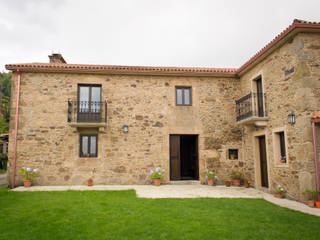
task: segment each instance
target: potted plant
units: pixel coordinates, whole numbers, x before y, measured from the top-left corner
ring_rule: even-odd
[[[232,184],[235,186],[240,186],[241,182],[242,177],[243,179],[243,174],[239,172],[235,171],[233,171],[231,175],[232,180]]]
[[[32,181],[35,177],[39,175],[39,173],[40,173],[38,169],[34,169],[27,167],[22,167],[20,170],[21,173],[24,177],[24,187],[30,187],[32,183]]]
[[[87,185],[89,186],[93,186],[93,177],[95,172],[95,168],[92,169],[92,174],[90,175],[92,175],[87,181]]]
[[[284,196],[284,188],[280,186],[282,185],[278,185],[275,191],[274,196],[278,198],[283,198]]]
[[[205,170],[204,173],[204,175],[207,180],[208,186],[214,186],[215,181],[218,180],[218,176],[217,176],[215,171],[211,171]]]
[[[88,186],[93,186],[93,179],[91,178],[90,177],[87,181]]]
[[[315,202],[316,208],[320,208],[320,199],[319,195],[317,194],[318,196],[316,196],[316,199],[319,199]],[[320,192],[316,192],[318,193]]]
[[[231,181],[228,177],[225,181],[225,183],[226,187],[230,187],[231,185]]]
[[[157,167],[154,172],[152,169],[149,174],[151,179],[153,180],[155,186],[160,186],[161,182],[161,180],[164,176],[165,172],[165,169],[161,169],[160,167]]]
[[[251,181],[247,179],[244,179],[244,182],[245,188],[249,188],[250,186]]]
[[[301,193],[305,196],[306,194],[308,198],[308,203],[309,207],[314,207],[315,205],[315,201],[317,197],[318,191],[313,191],[309,189],[307,189],[303,192]]]

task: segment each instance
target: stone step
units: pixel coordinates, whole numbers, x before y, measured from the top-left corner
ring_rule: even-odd
[[[167,184],[174,185],[200,185],[200,181],[198,180],[179,180],[175,181],[169,181],[169,183]]]

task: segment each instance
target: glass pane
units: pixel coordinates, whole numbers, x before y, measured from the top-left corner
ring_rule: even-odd
[[[285,140],[284,136],[284,132],[281,132],[279,133],[280,137],[280,143],[281,157],[285,157],[286,155]]]
[[[101,88],[99,87],[93,87],[91,88],[92,93],[91,98],[91,106],[92,112],[100,112],[100,108],[101,108],[100,104],[101,98],[100,99],[101,93]]]
[[[190,105],[190,89],[184,89],[184,104],[186,105]]]
[[[181,105],[182,103],[182,89],[176,89],[177,100],[175,101],[177,101],[177,105]]]
[[[82,112],[89,112],[89,87],[80,86],[82,87],[80,87],[79,96],[79,111]]]
[[[91,141],[90,144],[90,154],[96,156],[96,136],[91,136],[90,141]]]
[[[85,156],[88,154],[88,136],[82,136],[82,155]]]

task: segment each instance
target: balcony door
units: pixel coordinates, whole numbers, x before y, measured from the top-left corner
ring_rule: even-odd
[[[78,122],[100,122],[101,120],[101,89],[101,85],[78,85],[78,111],[77,118]]]
[[[262,80],[263,79],[259,78],[256,81],[257,97],[258,112],[258,116],[260,117],[264,117],[264,108],[263,97]]]

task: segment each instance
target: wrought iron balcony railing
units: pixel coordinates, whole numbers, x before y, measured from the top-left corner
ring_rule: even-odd
[[[68,114],[67,121],[70,123],[76,122],[79,123],[106,123],[107,121],[107,102],[89,101],[76,101],[68,100]]]
[[[247,119],[251,117],[256,117],[260,118],[267,117],[266,102],[266,94],[260,93],[251,93],[236,101],[236,110],[237,116],[236,118],[237,122]]]

